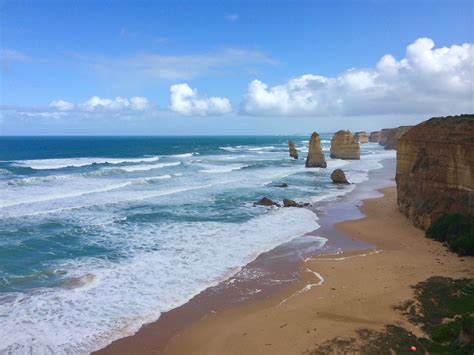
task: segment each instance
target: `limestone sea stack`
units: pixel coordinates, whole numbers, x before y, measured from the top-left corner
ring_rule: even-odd
[[[381,135],[379,140],[379,144],[385,147],[383,148],[385,149],[397,149],[399,138],[409,130],[413,127],[411,126],[400,126],[400,127],[389,129],[384,129],[381,131]]]
[[[358,143],[368,143],[369,139],[369,136],[367,132],[363,131],[361,132],[355,132],[354,135],[354,141]]]
[[[305,165],[307,168],[311,168],[316,167],[326,168],[327,166],[324,155],[322,151],[319,133],[313,132],[310,139],[309,144],[309,149],[308,154]]]
[[[354,142],[354,138],[350,131],[346,130],[340,130],[334,134],[331,140],[331,144],[330,153],[331,158],[346,159],[360,159],[360,147],[358,143]]]
[[[369,138],[369,142],[373,142],[377,143],[379,142],[380,132],[381,131],[373,131],[372,133],[371,131]]]
[[[397,201],[400,211],[410,218],[416,227],[426,229],[434,221],[446,214],[461,214],[474,221],[474,115],[456,116],[433,118],[412,128],[401,137],[398,144],[396,176],[397,190]]]
[[[295,145],[293,141],[292,140],[288,140],[288,144],[290,157],[294,159],[298,159],[298,153],[295,147]]]
[[[346,178],[344,171],[341,169],[335,169],[330,176],[333,183],[344,184],[349,184],[349,183]]]

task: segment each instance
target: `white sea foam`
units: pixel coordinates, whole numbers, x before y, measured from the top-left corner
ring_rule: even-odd
[[[155,169],[159,169],[167,167],[178,166],[182,164],[181,162],[173,162],[169,163],[149,164],[132,165],[128,166],[123,166],[116,168],[106,168],[108,169],[119,170],[127,172],[144,171],[152,170]]]
[[[240,170],[243,168],[248,167],[248,165],[240,164],[217,165],[215,165],[207,164],[201,164],[201,166],[205,168],[198,171],[205,173],[225,173]]]
[[[13,293],[8,301],[0,304],[0,313],[2,317],[2,341],[0,345],[0,352],[19,354],[71,353],[80,354],[90,352],[106,345],[115,339],[132,334],[144,323],[157,319],[161,313],[181,305],[204,289],[233,274],[259,254],[293,238],[318,228],[315,215],[307,209],[282,209],[273,211],[244,223],[218,223],[212,222],[178,223],[157,227],[153,225],[141,227],[137,230],[129,230],[130,236],[127,240],[133,249],[133,243],[147,243],[160,246],[159,250],[142,253],[118,263],[97,259],[72,260],[61,267],[67,271],[66,286],[71,282],[74,287],[43,289],[30,294]]]
[[[29,167],[36,170],[49,170],[65,168],[70,167],[81,167],[96,164],[119,164],[123,163],[146,162],[151,162],[159,160],[159,156],[151,156],[153,157],[131,158],[76,158],[54,159],[23,160],[17,161],[12,164],[14,166],[25,167]]]

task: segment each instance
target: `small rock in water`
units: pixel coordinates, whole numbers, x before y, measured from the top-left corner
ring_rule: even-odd
[[[337,169],[333,171],[331,175],[331,180],[335,183],[345,184],[349,184],[345,176],[345,174],[342,169]]]
[[[293,200],[289,199],[284,199],[283,202],[283,206],[286,207],[295,207],[299,208],[306,207],[310,205],[309,203],[299,203]]]
[[[266,206],[270,207],[272,206],[281,207],[281,205],[277,203],[266,197],[263,197],[263,198],[253,204],[255,208],[255,206]]]
[[[281,183],[283,184],[278,184],[274,186],[276,187],[283,188],[287,188],[288,186],[288,184],[286,183]]]

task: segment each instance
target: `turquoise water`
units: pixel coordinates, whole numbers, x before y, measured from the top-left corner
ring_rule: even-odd
[[[0,352],[26,353],[86,353],[101,347],[119,337],[132,333],[143,323],[157,319],[161,312],[177,307],[207,287],[232,274],[259,254],[293,238],[318,228],[317,215],[305,209],[272,209],[253,207],[253,202],[264,196],[281,201],[284,197],[312,203],[350,192],[354,186],[338,187],[330,182],[329,176],[333,168],[342,166],[351,182],[358,183],[366,180],[368,171],[378,168],[382,159],[395,156],[393,151],[385,151],[376,144],[363,144],[361,161],[344,161],[328,158],[330,134],[322,134],[322,143],[328,162],[328,169],[305,169],[303,160],[294,161],[288,157],[287,139],[294,140],[302,157],[306,156],[308,136],[225,137],[4,137],[0,138],[0,297]],[[285,189],[275,186],[284,182],[290,186]]]

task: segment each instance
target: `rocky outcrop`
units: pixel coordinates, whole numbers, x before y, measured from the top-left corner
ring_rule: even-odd
[[[286,183],[282,183],[280,184],[274,185],[275,187],[282,188],[288,188],[288,184]]]
[[[283,207],[295,207],[300,208],[310,206],[310,204],[308,203],[299,203],[293,200],[289,199],[284,199],[283,202]]]
[[[383,146],[384,146],[385,149],[397,149],[399,138],[404,134],[412,128],[412,126],[400,126],[400,127],[388,129],[383,129],[381,132],[379,140],[379,144]]]
[[[369,138],[369,142],[373,142],[377,143],[379,142],[380,132],[381,131],[373,131],[372,133],[371,131]]]
[[[333,183],[344,184],[349,184],[349,183],[346,178],[345,174],[342,169],[337,169],[333,171],[330,177],[333,182]]]
[[[327,166],[324,155],[322,151],[319,134],[315,132],[312,133],[309,143],[309,150],[305,166],[310,168],[317,167],[326,168]]]
[[[400,211],[410,218],[416,227],[426,229],[433,221],[446,214],[462,214],[474,220],[474,115],[450,116],[449,117],[433,118],[412,128],[401,137],[398,144],[396,177],[397,187],[397,201]]]
[[[298,153],[295,147],[295,145],[293,141],[292,140],[288,140],[289,154],[293,159],[298,159]]]
[[[358,143],[354,142],[354,138],[350,131],[346,130],[340,130],[334,134],[331,140],[331,144],[330,153],[331,158],[348,159],[360,159],[360,147]]]
[[[354,141],[358,143],[368,143],[369,139],[369,136],[367,132],[363,131],[359,132],[355,132],[354,135]]]
[[[270,207],[274,206],[277,207],[281,207],[281,205],[277,203],[266,197],[263,197],[263,198],[253,204],[254,208],[256,206],[263,206]]]

